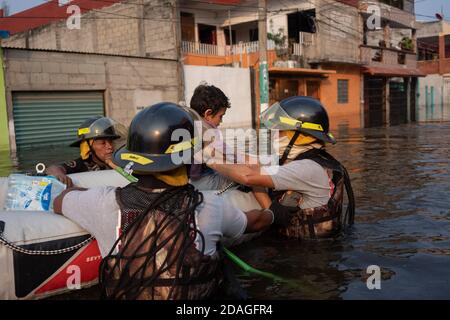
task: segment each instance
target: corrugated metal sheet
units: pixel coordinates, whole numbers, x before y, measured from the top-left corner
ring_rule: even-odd
[[[99,115],[104,115],[104,111],[103,92],[17,92],[13,94],[13,110],[15,129],[16,143],[18,149],[49,145],[68,144],[76,139],[76,131],[81,122],[90,116]]]

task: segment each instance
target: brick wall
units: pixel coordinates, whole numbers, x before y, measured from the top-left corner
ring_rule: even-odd
[[[115,4],[105,8],[88,12],[81,17],[81,30],[71,30],[67,28],[66,21],[57,22],[15,35],[8,39],[3,41],[3,45],[25,48],[51,49],[66,50],[82,52],[113,54],[174,59],[177,59],[176,48],[176,17],[174,13],[174,0],[136,0],[129,4],[125,3]]]

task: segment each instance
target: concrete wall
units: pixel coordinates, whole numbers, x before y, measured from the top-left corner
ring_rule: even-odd
[[[221,89],[230,100],[231,108],[227,110],[226,114],[223,119],[222,128],[234,127],[251,128],[252,124],[252,110],[250,73],[249,69],[239,68],[219,67],[197,66],[184,66],[185,82],[186,83],[185,90],[186,105],[189,105],[192,96],[195,89],[202,81]]]
[[[415,4],[414,0],[404,0],[404,8],[403,10],[414,15],[415,13]]]
[[[420,22],[416,25],[418,26],[417,34],[416,34],[418,38],[430,37],[439,36],[440,33],[443,32],[443,26],[445,25],[449,25],[448,23],[441,21],[435,21],[431,22]]]
[[[308,48],[305,52],[308,59],[313,60],[323,60],[347,62],[359,62],[360,58],[359,46],[362,42],[362,36],[360,22],[360,17],[357,8],[342,4],[338,2],[331,3],[328,1],[318,0],[317,4],[316,15],[318,22],[318,31],[316,39],[316,44]]]
[[[424,78],[419,78],[418,94],[416,115],[417,121],[446,121],[450,120],[450,77],[444,77],[440,75],[429,75]]]
[[[328,75],[328,78],[321,82],[321,92],[320,99],[326,108],[330,119],[330,128],[335,129],[340,127],[355,128],[361,127],[360,114],[360,102],[361,98],[360,94],[361,90],[361,79],[359,66],[348,66],[328,65],[323,68],[335,70],[338,73]],[[338,80],[348,80],[348,103],[338,103]]]
[[[12,107],[12,92],[17,91],[73,91],[96,90],[104,91],[106,115],[128,125],[138,110],[145,106],[158,102],[165,101],[178,102],[178,86],[177,61],[137,58],[103,55],[86,54],[14,49],[5,49],[5,63],[6,97],[8,108],[9,129],[10,135],[14,137],[14,127]]]
[[[135,1],[130,4],[123,3],[115,4],[100,10],[91,11],[83,15],[81,19],[81,30],[71,30],[67,28],[66,21],[57,22],[28,31],[17,34],[4,41],[4,45],[25,48],[31,48],[65,50],[80,52],[99,53],[177,59],[176,49],[177,37],[176,27],[177,23],[174,7],[175,0],[144,0],[142,5]]]

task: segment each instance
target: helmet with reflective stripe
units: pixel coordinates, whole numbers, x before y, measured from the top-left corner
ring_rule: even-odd
[[[82,141],[90,139],[102,139],[100,138],[116,140],[121,137],[118,133],[115,127],[117,123],[113,120],[109,118],[100,116],[94,116],[85,120],[79,127],[77,133],[77,140],[70,145],[72,147],[78,147]]]
[[[193,153],[193,148],[196,143],[194,136],[194,121],[190,114],[181,107],[175,104],[166,102],[162,102],[146,108],[139,112],[132,121],[129,130],[127,145],[115,152],[113,158],[113,162],[117,165],[124,168],[128,166],[135,172],[139,174],[162,172],[175,169],[185,164],[189,164]]]
[[[287,98],[273,105],[261,114],[261,123],[269,129],[288,130],[300,131],[301,132],[312,136],[324,142],[328,142],[333,144],[337,143],[334,137],[329,131],[329,119],[326,110],[320,102],[314,98],[302,96],[295,96],[293,97]]]

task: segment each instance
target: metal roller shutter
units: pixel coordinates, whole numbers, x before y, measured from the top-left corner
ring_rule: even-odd
[[[13,93],[13,111],[15,128],[16,144],[18,149],[47,145],[55,145],[68,144],[75,140],[77,129],[81,122],[90,116],[99,115],[104,115],[104,109],[103,92],[93,92],[87,91],[85,92],[19,92]]]

